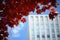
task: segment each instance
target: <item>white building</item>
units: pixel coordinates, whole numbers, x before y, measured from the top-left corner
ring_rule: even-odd
[[[59,15],[56,17],[55,18],[52,22],[51,18],[50,20],[48,15],[29,15],[29,28],[28,26],[29,34],[29,39],[27,40],[60,40],[60,15]]]

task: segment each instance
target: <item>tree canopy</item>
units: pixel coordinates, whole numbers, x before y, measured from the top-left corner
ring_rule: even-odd
[[[1,10],[4,12],[0,12],[0,40],[3,40],[1,39],[6,40],[7,40],[8,34],[6,24],[7,24],[12,28],[14,24],[17,25],[19,20],[24,23],[25,21],[26,23],[26,18],[23,18],[23,16],[28,16],[30,11],[33,11],[34,12],[35,7],[37,9],[36,13],[37,11],[37,14],[41,14],[42,11],[43,13],[46,9],[50,10],[49,18],[53,20],[54,16],[57,16],[57,13],[54,12],[56,11],[55,8],[57,7],[56,0],[5,0],[5,4],[1,3],[4,1],[2,0],[0,0],[0,10]],[[39,6],[37,5],[38,3],[42,5],[43,5],[42,9],[39,9]],[[50,3],[50,4],[49,5],[49,3]],[[52,7],[54,8],[51,8]]]

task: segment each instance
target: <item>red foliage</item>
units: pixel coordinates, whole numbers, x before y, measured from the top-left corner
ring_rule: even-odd
[[[7,27],[5,25],[8,24],[10,27],[13,27],[14,23],[16,25],[18,24],[18,20],[21,20],[23,23],[26,22],[26,18],[22,18],[23,16],[28,16],[30,11],[34,11],[35,8],[37,9],[36,13],[37,12],[37,14],[41,14],[41,12],[44,12],[46,9],[49,9],[52,6],[56,7],[56,0],[6,0],[6,4],[4,5],[4,4],[2,4],[2,0],[0,0],[0,10],[3,10],[3,12],[0,12],[0,17],[2,17],[2,19],[0,20],[0,29],[1,30],[0,33],[2,33],[3,35],[7,37],[8,36],[8,32],[4,33],[4,31],[7,31]],[[41,10],[38,10],[39,6],[37,6],[38,3],[40,3],[41,5],[47,5],[49,7],[43,6],[43,8]],[[53,15],[49,14],[50,19],[53,19],[54,17],[53,15],[57,15],[55,13]],[[0,35],[0,40],[2,40],[4,37],[1,37],[1,35]],[[51,2],[51,5],[48,5],[49,2]],[[2,30],[4,30],[3,33],[2,33]],[[7,40],[7,39],[4,39],[4,40]],[[53,16],[53,17],[52,16]]]
[[[4,35],[5,37],[8,36],[8,32],[4,32]]]
[[[41,14],[42,11],[40,10],[35,11],[38,13],[36,14]]]
[[[4,27],[5,32],[7,29],[7,27]]]
[[[53,13],[57,10],[53,7],[50,7],[50,12],[54,12]]]
[[[38,9],[40,7],[38,5],[34,8]]]
[[[53,20],[55,17],[56,16],[59,14],[55,13],[50,13],[49,16],[49,18]]]
[[[22,18],[21,20],[23,23],[26,22],[26,18]]]

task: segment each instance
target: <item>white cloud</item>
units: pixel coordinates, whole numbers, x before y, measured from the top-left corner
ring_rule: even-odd
[[[16,26],[15,24],[14,27],[13,29],[12,27],[12,36],[14,37],[18,37],[20,34],[19,33],[22,29],[24,27],[24,23],[22,22],[18,22],[20,23]]]
[[[20,35],[19,30],[15,29],[13,29],[12,32],[12,37],[19,37]]]
[[[20,21],[19,20],[19,24],[17,25],[18,26],[14,25],[14,28],[9,27],[8,23],[6,26],[8,27],[8,29],[9,35],[13,35],[10,37],[19,37],[20,35],[20,33],[19,32],[23,29],[24,25],[24,23]]]
[[[15,29],[11,30],[13,31],[13,34],[16,34],[20,31],[16,29]]]

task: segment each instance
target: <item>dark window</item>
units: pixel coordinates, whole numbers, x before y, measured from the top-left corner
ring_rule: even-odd
[[[45,38],[45,35],[42,35],[42,38]]]
[[[60,38],[60,35],[59,34],[56,36]]]
[[[40,38],[40,35],[37,35],[37,38]]]
[[[50,35],[47,35],[47,38],[50,38]]]

